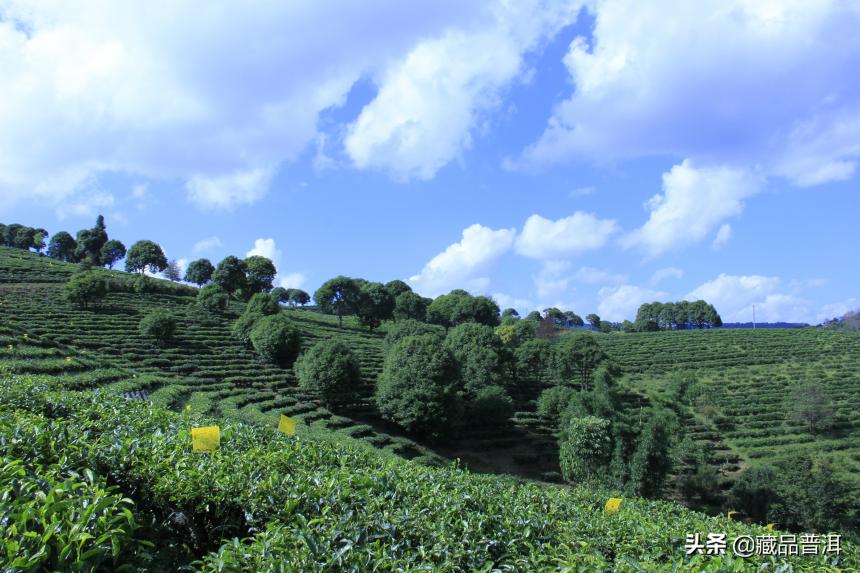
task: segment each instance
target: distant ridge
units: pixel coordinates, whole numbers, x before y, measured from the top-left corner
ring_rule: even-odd
[[[722,326],[723,329],[727,329],[764,328],[803,328],[810,327],[810,325],[806,323],[791,323],[785,322],[763,323],[755,323],[754,327],[752,322],[748,322],[744,323],[724,323]]]

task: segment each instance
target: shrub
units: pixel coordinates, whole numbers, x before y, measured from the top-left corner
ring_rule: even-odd
[[[588,482],[602,478],[609,463],[612,452],[610,434],[610,424],[608,420],[589,416],[589,417],[573,419],[565,429],[561,439],[559,452],[561,471],[565,480],[574,483]]]
[[[445,343],[456,359],[459,365],[464,388],[469,397],[475,397],[481,389],[491,386],[505,386],[508,382],[506,363],[501,340],[495,333],[492,327],[472,322],[466,322],[451,329],[446,336]]]
[[[226,310],[229,300],[229,295],[218,286],[214,285],[208,285],[200,289],[197,295],[197,299],[196,304],[202,308],[212,313],[220,313]]]
[[[251,342],[251,333],[258,321],[265,317],[277,314],[281,309],[276,297],[268,293],[256,293],[251,298],[247,304],[243,313],[234,323],[231,328],[232,335],[241,341],[247,344]]]
[[[142,318],[139,325],[139,330],[142,335],[152,339],[161,344],[165,343],[171,340],[175,333],[177,325],[177,318],[170,312],[162,309],[158,309],[151,312]]]
[[[103,299],[106,295],[108,290],[105,278],[98,273],[93,271],[85,271],[74,273],[64,287],[64,295],[66,299],[71,302],[76,303],[82,308],[87,308],[89,304]]]
[[[408,336],[414,336],[428,334],[435,335],[441,340],[444,335],[444,330],[442,327],[421,322],[411,319],[405,319],[391,325],[384,339],[384,348],[388,349],[395,345],[398,341]]]
[[[360,367],[357,358],[345,344],[336,340],[324,340],[314,345],[297,360],[294,367],[299,386],[304,389],[318,394],[327,405],[335,405],[343,402],[348,392],[354,389],[360,380]]]
[[[449,432],[451,426],[459,421],[463,409],[457,392],[459,373],[455,359],[435,335],[425,334],[417,336],[409,336],[402,339],[388,350],[376,390],[376,402],[383,417],[393,421],[406,429],[431,437],[439,437]]]
[[[549,423],[557,427],[561,416],[576,392],[572,387],[564,385],[559,385],[547,389],[542,392],[537,402],[537,414]]]
[[[476,397],[468,404],[469,422],[477,426],[484,427],[504,426],[508,424],[514,410],[513,400],[501,386],[488,386],[478,391]]]
[[[250,338],[253,347],[265,360],[281,366],[289,366],[294,361],[300,350],[301,338],[299,331],[288,318],[282,315],[269,315],[260,319],[251,331]]]

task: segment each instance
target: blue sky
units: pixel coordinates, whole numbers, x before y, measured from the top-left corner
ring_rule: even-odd
[[[407,279],[419,293],[434,296],[456,287],[490,295],[522,312],[553,305],[614,320],[632,317],[641,302],[699,297],[713,302],[726,321],[749,321],[754,303],[759,320],[816,322],[860,307],[856,245],[860,244],[857,162],[860,155],[860,9],[855,2],[739,1],[694,3],[611,1],[575,2],[317,2],[240,8],[229,3],[156,2],[135,8],[110,2],[35,3],[0,0],[0,220],[74,232],[104,213],[110,234],[128,244],[143,238],[156,240],[178,261],[258,253],[275,259],[282,284],[312,291],[325,280],[340,273],[374,280]]]

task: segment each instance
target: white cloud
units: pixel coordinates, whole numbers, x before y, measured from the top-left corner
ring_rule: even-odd
[[[533,258],[544,259],[560,258],[579,254],[586,251],[598,249],[605,245],[610,236],[618,230],[618,225],[614,220],[600,219],[593,214],[577,211],[573,215],[553,221],[536,214],[531,215],[526,221],[522,232],[516,242],[517,253]]]
[[[540,139],[525,151],[521,163],[538,165],[586,157],[605,159],[657,155],[688,157],[711,164],[760,165],[765,174],[785,177],[802,186],[852,177],[860,154],[860,67],[860,10],[856,2],[789,0],[775,3],[746,0],[703,0],[698,2],[598,0],[588,5],[596,20],[591,43],[580,37],[573,41],[564,60],[574,85],[572,96],[557,107]]]
[[[569,285],[571,277],[569,272],[571,265],[568,261],[548,260],[543,263],[539,272],[533,278],[537,296],[542,301],[557,297],[563,296],[570,291]]]
[[[730,240],[732,233],[732,229],[730,224],[726,223],[721,226],[718,231],[712,243],[712,248],[715,250],[719,250]]]
[[[284,288],[292,288],[301,289],[305,288],[307,280],[306,275],[300,272],[293,272],[287,274],[281,278],[278,284]]]
[[[254,256],[261,256],[267,258],[277,265],[280,261],[283,252],[277,248],[275,240],[272,238],[259,238],[255,240],[254,247],[247,252],[245,256],[247,257]]]
[[[800,280],[792,280],[786,284],[778,277],[769,277],[757,275],[739,276],[720,274],[717,278],[701,285],[686,295],[687,300],[703,299],[713,304],[721,315],[724,322],[751,322],[753,318],[753,306],[755,306],[755,314],[757,322],[797,322],[815,324],[851,309],[852,305],[856,304],[856,298],[836,303],[821,305],[803,296],[803,290],[822,287],[822,279]]]
[[[0,190],[4,203],[36,197],[58,202],[78,194],[91,178],[116,172],[185,183],[191,200],[220,207],[256,201],[265,193],[272,174],[282,163],[296,159],[317,138],[319,113],[343,105],[352,86],[362,77],[384,77],[383,70],[394,69],[422,44],[449,37],[495,29],[495,22],[488,22],[486,4],[445,1],[407,3],[385,0],[370,5],[360,2],[280,2],[245,5],[215,0],[202,15],[198,3],[185,0],[128,4],[97,0],[40,3],[4,1],[0,32]],[[513,46],[527,50],[537,36],[561,23],[544,26]],[[535,19],[527,18],[524,26],[529,32]],[[481,56],[457,54],[457,59]],[[466,79],[456,84],[468,90]]]
[[[596,188],[593,186],[588,186],[584,187],[580,187],[573,190],[569,192],[569,197],[578,197],[590,195],[596,192]]]
[[[655,286],[666,279],[681,279],[684,275],[684,271],[675,267],[668,267],[659,269],[653,273],[649,281],[650,286]]]
[[[633,285],[621,285],[621,286],[601,288],[598,292],[599,303],[597,312],[602,320],[617,322],[625,320],[634,320],[639,307],[642,303],[664,300],[669,296],[664,292],[645,288]]]
[[[404,57],[396,61],[381,74],[378,93],[349,127],[345,142],[346,151],[358,168],[376,168],[388,170],[398,179],[430,179],[442,167],[471,146],[473,133],[482,130],[483,114],[499,106],[504,88],[525,75],[523,57],[564,26],[575,21],[581,5],[579,1],[555,2],[531,0],[519,2],[502,2],[489,4],[481,26],[453,29],[420,42]]]
[[[465,283],[469,280],[476,281],[474,274],[484,269],[489,263],[509,250],[514,242],[515,229],[504,229],[494,230],[478,224],[474,224],[464,230],[460,241],[449,246],[446,250],[432,258],[424,267],[420,273],[409,278],[409,283],[417,290],[428,296],[435,296],[454,288],[462,288],[485,289],[489,283],[485,277],[477,277],[477,282]]]
[[[606,285],[616,283],[624,283],[628,281],[628,276],[624,274],[614,274],[603,269],[584,266],[579,269],[574,275],[575,280],[587,284],[601,284]]]
[[[223,244],[219,237],[213,236],[201,240],[195,243],[192,247],[192,254],[199,254],[212,251],[223,246]]]
[[[637,247],[653,257],[671,249],[676,249],[701,241],[719,224],[727,218],[740,214],[743,209],[743,200],[759,192],[762,182],[759,177],[749,172],[725,167],[697,168],[688,159],[681,164],[676,165],[668,172],[663,174],[663,194],[654,195],[646,205],[650,212],[649,220],[640,228],[627,234],[620,241],[625,248]]]
[[[193,176],[186,184],[189,199],[200,206],[205,207],[228,209],[237,205],[254,203],[264,196],[268,188],[271,177],[271,172],[264,169],[253,169],[233,172],[229,174],[213,177],[197,175]]]
[[[532,310],[536,309],[536,305],[532,300],[520,298],[497,292],[498,293],[493,293],[492,298],[496,301],[502,311],[506,308],[515,308],[520,315],[523,316]]]
[[[112,193],[94,190],[80,194],[72,200],[64,203],[57,206],[56,211],[58,219],[62,220],[70,216],[81,217],[95,217],[98,211],[105,208],[114,206],[115,200]]]

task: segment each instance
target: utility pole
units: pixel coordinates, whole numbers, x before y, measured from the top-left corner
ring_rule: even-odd
[[[752,307],[753,313],[753,329],[757,328],[756,327],[755,309],[755,305],[753,303]]]

